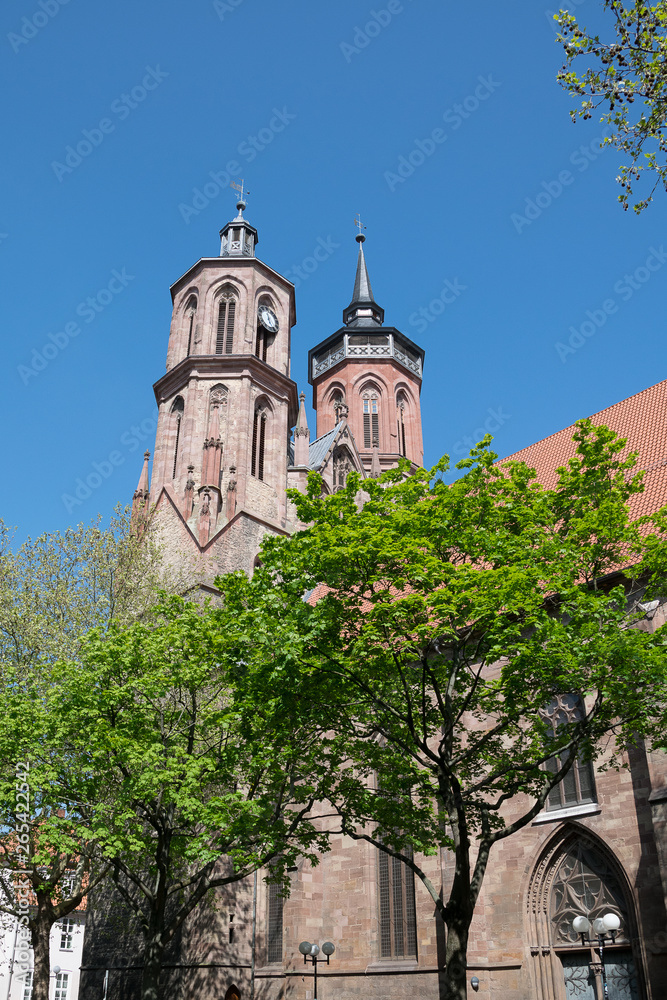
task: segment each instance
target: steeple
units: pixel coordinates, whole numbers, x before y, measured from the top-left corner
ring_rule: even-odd
[[[356,274],[352,300],[343,313],[343,321],[347,327],[365,327],[382,326],[384,319],[384,310],[378,306],[374,299],[363,248],[366,237],[360,231],[355,240],[359,243],[359,249]]]
[[[299,412],[295,429],[294,462],[294,466],[308,466],[309,456],[310,431],[308,427],[305,405],[305,393],[301,392],[299,397],[300,403]]]
[[[254,257],[258,238],[257,230],[244,219],[243,212],[246,207],[246,202],[242,195],[237,204],[238,215],[230,222],[226,224],[220,232],[221,244],[220,257]]]

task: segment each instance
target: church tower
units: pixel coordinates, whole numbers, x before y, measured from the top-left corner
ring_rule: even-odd
[[[424,351],[394,327],[384,326],[384,310],[376,303],[371,286],[363,248],[365,237],[360,231],[356,238],[359,245],[357,268],[352,300],[343,313],[344,326],[309,352],[309,380],[313,387],[313,403],[317,416],[317,438],[323,437],[344,418],[355,441],[366,473],[373,476],[395,465],[402,456],[417,466],[424,464],[420,404]]]
[[[297,387],[290,377],[290,331],[295,322],[294,285],[256,257],[257,231],[244,219],[245,201],[238,201],[237,216],[221,230],[220,256],[201,259],[171,286],[173,309],[167,354],[167,373],[153,385],[159,409],[151,486],[143,482],[134,500],[147,503],[158,523],[168,555],[182,565],[188,554],[203,558],[203,578],[210,582],[216,574],[237,569],[250,571],[265,532],[285,533],[287,521],[286,496],[288,446],[298,410]]]

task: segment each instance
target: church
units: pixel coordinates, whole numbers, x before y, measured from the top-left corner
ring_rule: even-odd
[[[253,571],[264,534],[289,534],[300,526],[285,489],[304,489],[309,470],[317,471],[329,493],[343,487],[350,471],[374,478],[404,458],[419,468],[423,462],[420,399],[425,351],[389,324],[372,291],[361,232],[352,298],[342,314],[343,326],[309,350],[308,369],[317,423],[313,434],[307,423],[305,397],[290,376],[290,331],[296,320],[294,285],[257,257],[258,231],[245,219],[246,202],[239,200],[236,217],[221,229],[220,256],[200,259],[171,286],[173,308],[165,374],[153,385],[159,412],[151,478],[147,452],[133,504],[137,513],[149,512],[168,559],[186,569],[194,585],[213,593],[215,576],[234,570]],[[544,811],[527,828],[496,845],[473,922],[468,957],[469,994],[492,1000],[658,1000],[667,996],[667,761],[638,746],[620,773],[581,764],[552,793]],[[317,867],[302,864],[292,874],[291,895],[285,900],[260,877],[220,890],[213,905],[192,913],[165,961],[162,995],[177,1000],[314,1000],[385,1000],[416,996],[437,1000],[443,968],[444,934],[429,897],[407,868],[368,845],[337,836]],[[593,416],[626,437],[646,474],[646,492],[633,498],[637,515],[656,510],[667,501],[666,381]],[[82,1000],[130,1000],[138,995],[140,964],[129,926],[91,901],[79,988]],[[571,426],[513,456],[536,468],[540,481],[551,486],[556,468],[574,453]],[[586,913],[615,915],[621,927],[602,955],[573,931],[572,919]],[[453,876],[451,858],[445,853],[423,861],[432,881],[446,892]],[[315,970],[298,951],[301,941],[335,944],[335,953]],[[652,609],[643,627],[654,629],[665,622],[667,605]]]

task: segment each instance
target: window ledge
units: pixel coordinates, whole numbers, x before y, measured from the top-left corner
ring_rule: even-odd
[[[557,822],[572,817],[583,816],[597,814],[601,812],[601,805],[597,802],[591,802],[555,810],[541,812],[533,821],[531,825],[538,825],[550,822]]]
[[[416,958],[412,959],[399,958],[397,959],[385,959],[371,963],[366,968],[366,973],[388,971],[395,972],[410,971],[418,968],[418,962]]]

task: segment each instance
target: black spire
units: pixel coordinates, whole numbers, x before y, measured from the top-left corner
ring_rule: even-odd
[[[382,326],[384,318],[384,310],[375,302],[369,277],[363,247],[365,236],[360,232],[356,237],[359,247],[357,267],[352,300],[343,313],[343,321],[347,326],[360,327],[367,327]]]

